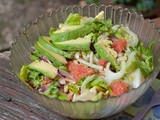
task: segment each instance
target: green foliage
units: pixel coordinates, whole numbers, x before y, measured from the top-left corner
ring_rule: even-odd
[[[142,11],[153,10],[151,9],[155,8],[156,4],[155,0],[139,0],[137,4],[136,3],[136,8],[138,11]]]
[[[127,4],[131,2],[133,0],[111,0],[114,2],[112,3],[121,4]]]
[[[99,5],[100,0],[86,0],[86,3],[90,4],[94,3],[98,5]]]
[[[145,11],[143,12],[154,9],[156,6],[156,0],[137,0],[137,2],[134,2],[134,0],[111,0],[114,2],[112,3],[119,4],[126,4],[135,3],[134,6],[136,7],[132,7],[131,10],[134,11]]]

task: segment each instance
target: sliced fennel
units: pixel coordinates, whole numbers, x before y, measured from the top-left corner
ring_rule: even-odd
[[[132,63],[135,58],[136,52],[134,51],[132,52],[131,52],[126,63],[126,68],[128,68]]]
[[[90,67],[98,70],[102,70],[104,68],[101,66],[97,65],[84,61],[86,60],[81,59],[77,59],[80,63],[84,64]]]
[[[144,78],[141,72],[140,68],[139,68],[135,70],[131,75],[133,83],[132,85],[134,89],[135,88],[136,88],[140,86],[140,85],[144,80]]]
[[[97,16],[96,14],[95,18],[91,17],[82,17],[81,20],[81,24],[84,24],[93,22],[94,20],[98,20],[99,21],[104,20],[104,11],[101,11]]]
[[[84,92],[80,95],[77,96],[76,94],[73,98],[73,102],[78,101],[83,101],[92,100],[97,94],[96,89],[94,87],[92,88],[91,89]]]
[[[87,89],[86,90],[86,85],[94,79],[95,79],[96,75],[94,75],[87,77],[83,82],[81,88],[81,93],[85,92]]]
[[[80,58],[80,53],[78,51],[75,55],[75,58],[78,59]]]
[[[111,83],[114,79],[115,80],[122,78],[126,71],[126,64],[123,60],[121,63],[121,70],[119,72],[115,73],[110,70],[110,63],[108,63],[105,69],[105,74],[107,82]]]
[[[95,19],[99,20],[103,20],[104,18],[104,11],[102,11],[97,15],[96,14]]]
[[[111,28],[115,31],[116,31],[115,34],[118,39],[123,38],[125,38],[127,41],[127,46],[132,46],[132,47],[137,45],[138,43],[138,37],[135,33],[130,30],[128,30],[130,29],[121,25],[116,25]]]
[[[90,63],[93,64],[93,52],[90,52]]]
[[[89,91],[88,89],[88,91],[76,97],[74,97],[73,102],[78,101],[83,101],[92,100],[97,94]]]
[[[94,55],[94,60],[96,64],[98,62],[98,58]]]
[[[120,61],[118,62],[122,61],[126,61],[127,59],[127,57],[125,53],[123,56],[119,56],[117,59],[117,61]]]

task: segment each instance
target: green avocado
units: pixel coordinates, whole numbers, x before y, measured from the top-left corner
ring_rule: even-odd
[[[38,40],[35,45],[35,48],[45,56],[52,61],[54,66],[60,66],[67,63],[66,58],[65,57],[58,54],[54,52],[49,50],[41,45]]]
[[[59,49],[54,46],[50,41],[51,40],[50,37],[43,36],[38,39],[40,40],[38,40],[41,45],[51,51],[63,56],[70,59],[73,58],[73,53],[66,52]]]
[[[72,40],[61,42],[55,42],[54,45],[58,48],[62,50],[75,51],[86,51],[90,50],[90,47],[92,35],[90,33],[89,35],[84,37],[85,38],[78,38],[74,40]]]
[[[60,42],[69,40],[76,39],[80,37],[83,37],[93,31],[93,26],[92,24],[88,25],[84,24],[86,25],[69,26],[64,26],[58,30],[55,31],[50,33],[51,38],[53,42]]]
[[[120,67],[117,62],[115,58],[111,55],[107,48],[103,43],[103,40],[99,40],[94,46],[96,50],[96,51],[99,55],[101,59],[104,59],[110,62],[112,66],[113,67],[117,70],[121,69],[120,68]]]
[[[53,79],[54,78],[57,76],[57,69],[55,67],[48,63],[43,61],[37,61],[39,60],[35,61],[27,66],[29,67],[27,68],[34,70],[35,70],[43,74],[48,77]]]

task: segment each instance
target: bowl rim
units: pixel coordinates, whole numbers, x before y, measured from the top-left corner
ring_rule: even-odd
[[[159,32],[157,27],[156,29],[154,22],[153,23],[150,19],[144,19],[144,18],[142,14],[136,12],[132,12],[127,8],[120,7],[117,5],[107,5],[103,4],[99,6],[98,6],[95,4],[88,4],[84,6],[76,5],[72,5],[68,6],[65,8],[60,7],[59,9],[53,11],[53,10],[48,13],[46,13],[42,15],[39,17],[37,17],[34,21],[30,21],[26,24],[27,25],[23,27],[22,26],[23,30],[20,30],[20,31],[16,37],[15,36],[15,41],[16,42],[12,43],[10,50],[11,50],[11,53],[9,57],[10,59],[10,63],[9,63],[11,66],[12,70],[11,70],[16,78],[20,81],[21,84],[25,85],[26,88],[30,90],[32,90],[32,92],[38,95],[46,98],[52,100],[59,101],[57,102],[61,101],[69,104],[88,103],[98,103],[98,102],[110,99],[116,99],[126,95],[127,94],[128,94],[132,91],[134,91],[141,87],[144,84],[148,81],[152,79],[155,79],[158,74],[158,73],[160,70],[160,64],[159,64],[158,63],[158,67],[154,67],[154,68],[150,75],[146,78],[144,82],[140,84],[140,86],[136,88],[132,88],[132,89],[128,91],[123,93],[119,96],[110,96],[106,98],[102,98],[97,100],[97,101],[88,100],[84,101],[74,101],[74,102],[66,100],[61,100],[57,98],[50,98],[42,94],[41,94],[29,87],[23,82],[20,79],[15,73],[13,70],[12,61],[12,51],[14,47],[14,45],[16,45],[19,40],[18,39],[20,35],[21,37],[21,34],[26,34],[26,30],[30,28],[33,25],[37,24],[40,18],[41,20],[44,17],[51,17],[52,14],[56,14],[59,10],[65,11],[70,7],[75,8],[73,7],[78,7],[83,9],[85,7],[90,7],[94,5],[95,6],[99,9],[99,8],[104,6],[105,7],[111,7],[113,8],[111,9],[116,9],[114,8],[112,7],[117,7],[119,8],[115,8],[118,9],[127,10],[128,12],[128,14],[134,14],[138,15],[142,17],[143,21],[146,20],[148,20],[150,25],[152,25],[154,31],[155,30],[160,36],[160,32]],[[160,63],[160,57],[159,59],[158,57],[159,61],[158,62]]]

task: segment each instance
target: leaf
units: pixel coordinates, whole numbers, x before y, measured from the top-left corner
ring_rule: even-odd
[[[62,94],[59,94],[58,99],[63,100],[69,100],[68,97]]]
[[[43,94],[51,98],[54,98],[58,96],[59,89],[58,88],[59,84],[56,82],[52,82],[49,86],[45,92],[41,93],[42,94]]]
[[[137,51],[136,61],[138,65],[142,72],[146,77],[150,74],[154,67],[153,62],[153,54],[152,50],[153,46],[155,43],[155,41],[153,41],[153,43],[152,41],[148,47],[144,47],[144,46],[143,42],[138,43],[138,46],[130,49],[133,51]]]
[[[43,81],[43,76],[40,72],[36,71],[33,71],[32,69],[32,71],[28,69],[28,79],[29,81],[33,86],[34,87],[37,89],[41,86],[41,82]]]
[[[98,78],[94,80],[90,83],[92,87],[97,86],[99,86],[103,88],[108,89],[109,85],[108,84],[104,82],[105,81],[101,79],[103,78],[98,77]]]

